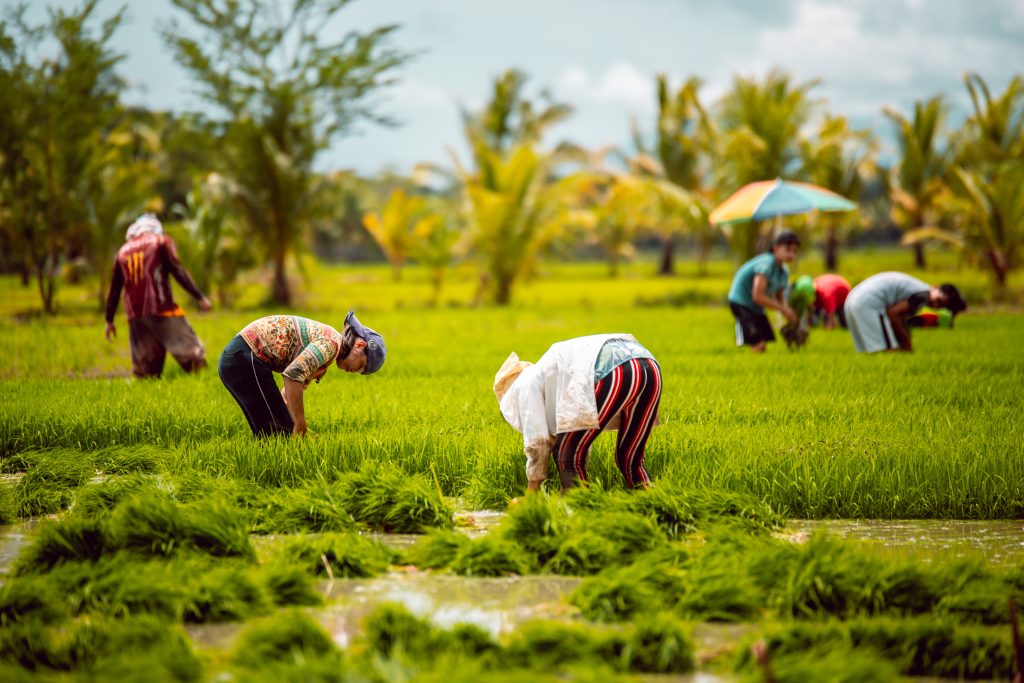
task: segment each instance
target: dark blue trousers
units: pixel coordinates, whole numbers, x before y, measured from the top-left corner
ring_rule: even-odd
[[[254,435],[260,437],[278,434],[291,435],[294,423],[278,388],[269,365],[257,358],[243,338],[237,334],[222,352],[218,366],[219,375],[223,383],[242,410]]]

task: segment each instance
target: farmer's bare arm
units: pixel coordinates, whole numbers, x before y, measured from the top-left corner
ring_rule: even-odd
[[[782,299],[782,292],[777,293],[777,298],[772,298],[766,295],[767,279],[764,275],[759,274],[755,275],[752,293],[752,300],[757,304],[765,308],[771,308],[779,311],[791,322],[796,322],[797,318],[795,313]]]
[[[908,300],[903,300],[891,306],[886,310],[899,346],[899,350],[906,351],[912,351],[912,346],[910,336],[903,323],[903,318],[910,310]]]
[[[305,435],[307,430],[307,426],[304,414],[303,396],[304,388],[302,383],[292,379],[285,377],[282,392],[283,397],[294,424],[293,435]]]

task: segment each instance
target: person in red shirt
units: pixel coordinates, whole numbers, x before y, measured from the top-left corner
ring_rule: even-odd
[[[201,311],[209,311],[212,306],[179,260],[174,241],[163,233],[162,223],[152,214],[144,214],[131,225],[126,234],[126,241],[117,254],[107,301],[105,337],[112,342],[116,334],[114,319],[123,290],[128,323],[133,372],[138,377],[160,377],[168,350],[187,373],[206,367],[205,349],[185,318],[184,312],[173,299],[168,275],[173,275],[183,288],[197,300]]]
[[[833,329],[837,321],[845,329],[844,304],[852,286],[842,277],[834,274],[824,274],[814,279],[815,301],[812,307],[812,316],[816,318],[820,316],[826,329]]]

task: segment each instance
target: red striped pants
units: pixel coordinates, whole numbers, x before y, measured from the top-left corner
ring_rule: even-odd
[[[586,469],[590,448],[594,440],[616,415],[620,415],[615,454],[616,465],[622,474],[627,488],[648,485],[650,480],[643,463],[646,444],[657,415],[661,392],[661,375],[659,365],[652,359],[633,359],[618,366],[595,386],[599,424],[599,429],[568,432],[557,435],[553,450],[559,472],[573,472],[580,480],[587,481]]]

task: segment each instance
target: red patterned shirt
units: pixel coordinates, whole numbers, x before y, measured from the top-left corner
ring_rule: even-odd
[[[285,315],[272,315],[253,321],[239,333],[257,357],[268,364],[275,371],[280,372],[287,378],[307,384],[320,369],[328,366],[334,361],[341,349],[341,335],[332,327],[307,318]]]

